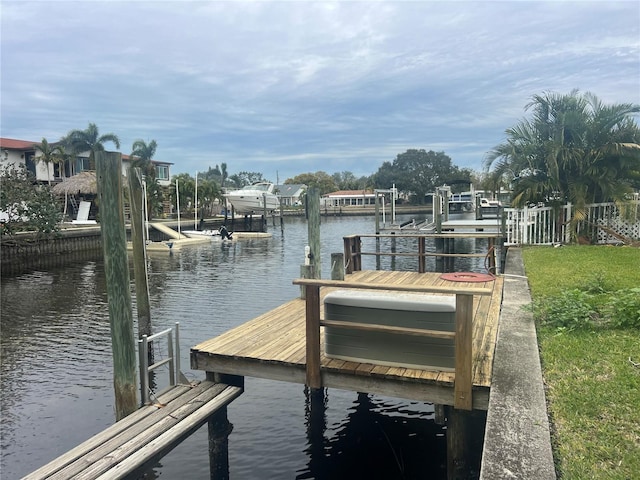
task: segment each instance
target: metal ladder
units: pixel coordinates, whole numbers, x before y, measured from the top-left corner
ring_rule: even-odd
[[[166,364],[169,364],[169,385],[172,387],[178,384],[191,384],[180,369],[179,322],[175,322],[175,341],[172,327],[149,336],[145,335],[138,341],[139,371],[140,383],[141,401],[142,405],[149,404],[151,395],[156,396],[150,389],[149,384],[149,374],[154,370]],[[168,350],[167,357],[150,365],[148,353],[149,343],[166,336]]]

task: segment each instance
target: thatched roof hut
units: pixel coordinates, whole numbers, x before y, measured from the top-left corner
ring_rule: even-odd
[[[93,194],[97,194],[97,183],[95,171],[84,171],[66,179],[52,187],[52,193],[60,195]]]

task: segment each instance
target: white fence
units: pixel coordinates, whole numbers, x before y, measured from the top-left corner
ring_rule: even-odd
[[[506,219],[506,240],[505,245],[526,245],[565,243],[571,242],[571,232],[570,223],[576,210],[569,204],[557,209],[550,207],[535,207],[520,209],[507,208],[504,210]],[[631,212],[623,212],[613,203],[591,204],[587,206],[587,215],[585,220],[579,222],[578,227],[579,235],[584,236],[597,244],[619,243],[624,239],[640,240],[640,202],[636,200],[630,203]]]

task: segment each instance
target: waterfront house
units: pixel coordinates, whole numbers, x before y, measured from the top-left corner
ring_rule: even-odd
[[[39,183],[59,183],[64,179],[80,173],[89,169],[89,151],[78,154],[72,159],[66,161],[63,166],[56,164],[47,165],[43,162],[38,162],[39,153],[34,146],[41,142],[6,138],[0,138],[0,166],[17,165],[24,165],[28,171],[32,173]],[[155,166],[157,179],[160,186],[169,186],[171,176],[170,172],[171,162],[152,160],[152,164]],[[130,165],[130,156],[122,154],[122,167],[125,177]],[[60,142],[51,142],[52,147]]]
[[[302,198],[304,194],[307,189],[307,185],[301,184],[283,184],[281,185],[277,185],[276,189],[284,207],[298,205],[302,205]]]
[[[322,207],[335,207],[356,206],[375,205],[375,193],[371,190],[342,190],[322,195],[321,202]]]

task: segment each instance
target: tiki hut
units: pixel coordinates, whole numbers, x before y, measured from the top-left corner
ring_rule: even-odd
[[[52,187],[52,193],[60,195],[97,195],[97,183],[95,171],[84,171],[66,179]]]
[[[67,212],[67,207],[68,197],[72,195],[72,203],[75,209],[78,209],[78,205],[75,201],[77,197],[87,198],[88,202],[84,214],[87,218],[83,218],[82,220],[88,220],[89,210],[89,206],[92,200],[97,194],[97,183],[95,171],[84,171],[66,179],[52,187],[52,193],[59,195],[64,195],[65,201],[63,215],[66,216]],[[80,216],[80,209],[77,214]]]

